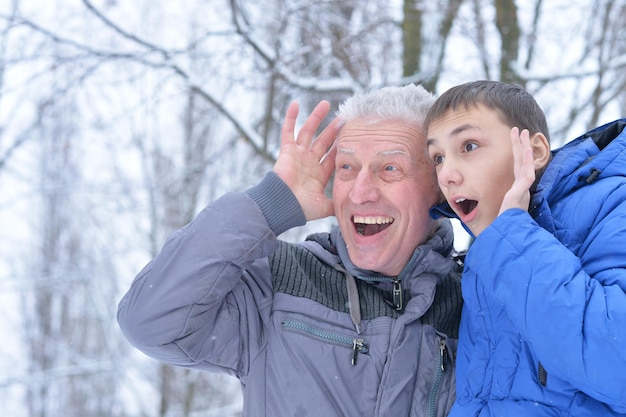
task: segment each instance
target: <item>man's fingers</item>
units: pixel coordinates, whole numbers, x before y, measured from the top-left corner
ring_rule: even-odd
[[[299,104],[296,102],[292,102],[289,106],[286,113],[285,118],[283,122],[281,133],[281,143],[288,143],[289,141],[293,142],[295,140],[294,133],[295,126],[297,118],[299,111]]]
[[[320,164],[326,173],[330,174],[334,170],[335,160],[337,152],[337,148],[334,143],[331,148],[324,154],[320,160]]]
[[[335,118],[320,134],[315,140],[312,145],[312,149],[316,154],[321,155],[325,155],[333,145],[335,141],[338,129],[339,119]]]
[[[330,103],[327,101],[321,101],[313,110],[304,123],[298,134],[297,141],[300,145],[308,147],[311,145],[313,138],[321,123],[327,115],[330,109]]]

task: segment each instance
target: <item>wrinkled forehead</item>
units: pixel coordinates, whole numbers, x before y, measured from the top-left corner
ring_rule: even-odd
[[[396,144],[399,146],[408,148],[424,146],[424,133],[422,129],[413,122],[406,121],[401,119],[355,119],[345,123],[337,135],[337,148],[352,148],[358,144],[362,146],[366,144],[369,146],[392,146]]]

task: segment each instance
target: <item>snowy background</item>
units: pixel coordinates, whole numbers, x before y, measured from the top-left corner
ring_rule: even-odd
[[[164,366],[134,350],[120,334],[115,318],[117,303],[138,271],[156,253],[169,233],[187,223],[206,203],[231,190],[242,190],[256,183],[273,164],[279,142],[280,124],[289,101],[299,101],[304,115],[322,98],[336,105],[354,92],[416,82],[437,93],[462,82],[478,79],[496,79],[521,83],[535,96],[547,115],[555,147],[598,125],[626,115],[626,0],[534,0],[530,1],[442,0],[438,1],[364,0],[315,1],[293,0],[133,0],[0,0],[0,335],[0,415],[8,417],[131,416],[241,416],[241,396],[236,379]],[[329,228],[332,218],[286,233],[284,239],[298,240],[310,231]],[[459,230],[457,246],[462,249],[467,239]]]

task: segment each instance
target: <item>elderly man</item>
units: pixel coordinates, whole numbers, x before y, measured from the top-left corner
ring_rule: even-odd
[[[228,193],[206,207],[191,223],[171,235],[156,258],[140,272],[119,305],[118,322],[130,342],[147,354],[169,364],[232,374],[242,382],[245,416],[291,417],[297,416],[446,416],[455,398],[454,360],[461,303],[460,279],[453,256],[453,232],[449,221],[429,218],[429,209],[441,200],[433,166],[427,155],[422,126],[426,114],[434,98],[421,87],[410,85],[403,87],[388,87],[369,94],[354,95],[340,107],[338,117],[313,141],[314,135],[329,110],[328,102],[319,103],[296,136],[294,130],[298,109],[297,103],[289,107],[283,127],[280,153],[273,170],[256,186],[244,192]],[[276,237],[290,228],[334,214],[338,224],[330,233],[319,233],[298,244],[283,242]],[[323,192],[334,172],[332,201]]]

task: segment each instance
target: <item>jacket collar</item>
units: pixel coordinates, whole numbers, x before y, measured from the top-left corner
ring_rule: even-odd
[[[347,271],[358,279],[371,282],[391,282],[395,280],[405,280],[424,273],[433,273],[439,275],[445,275],[450,271],[449,262],[443,260],[452,252],[454,238],[452,225],[448,220],[442,219],[434,235],[422,245],[418,246],[400,274],[396,277],[385,276],[375,271],[361,269],[355,266],[349,257],[346,245],[338,227],[334,227],[329,234],[325,233],[310,235],[307,240],[316,242],[329,252],[324,256],[327,263],[337,262],[337,258],[343,264]],[[330,257],[336,257],[333,261]]]

